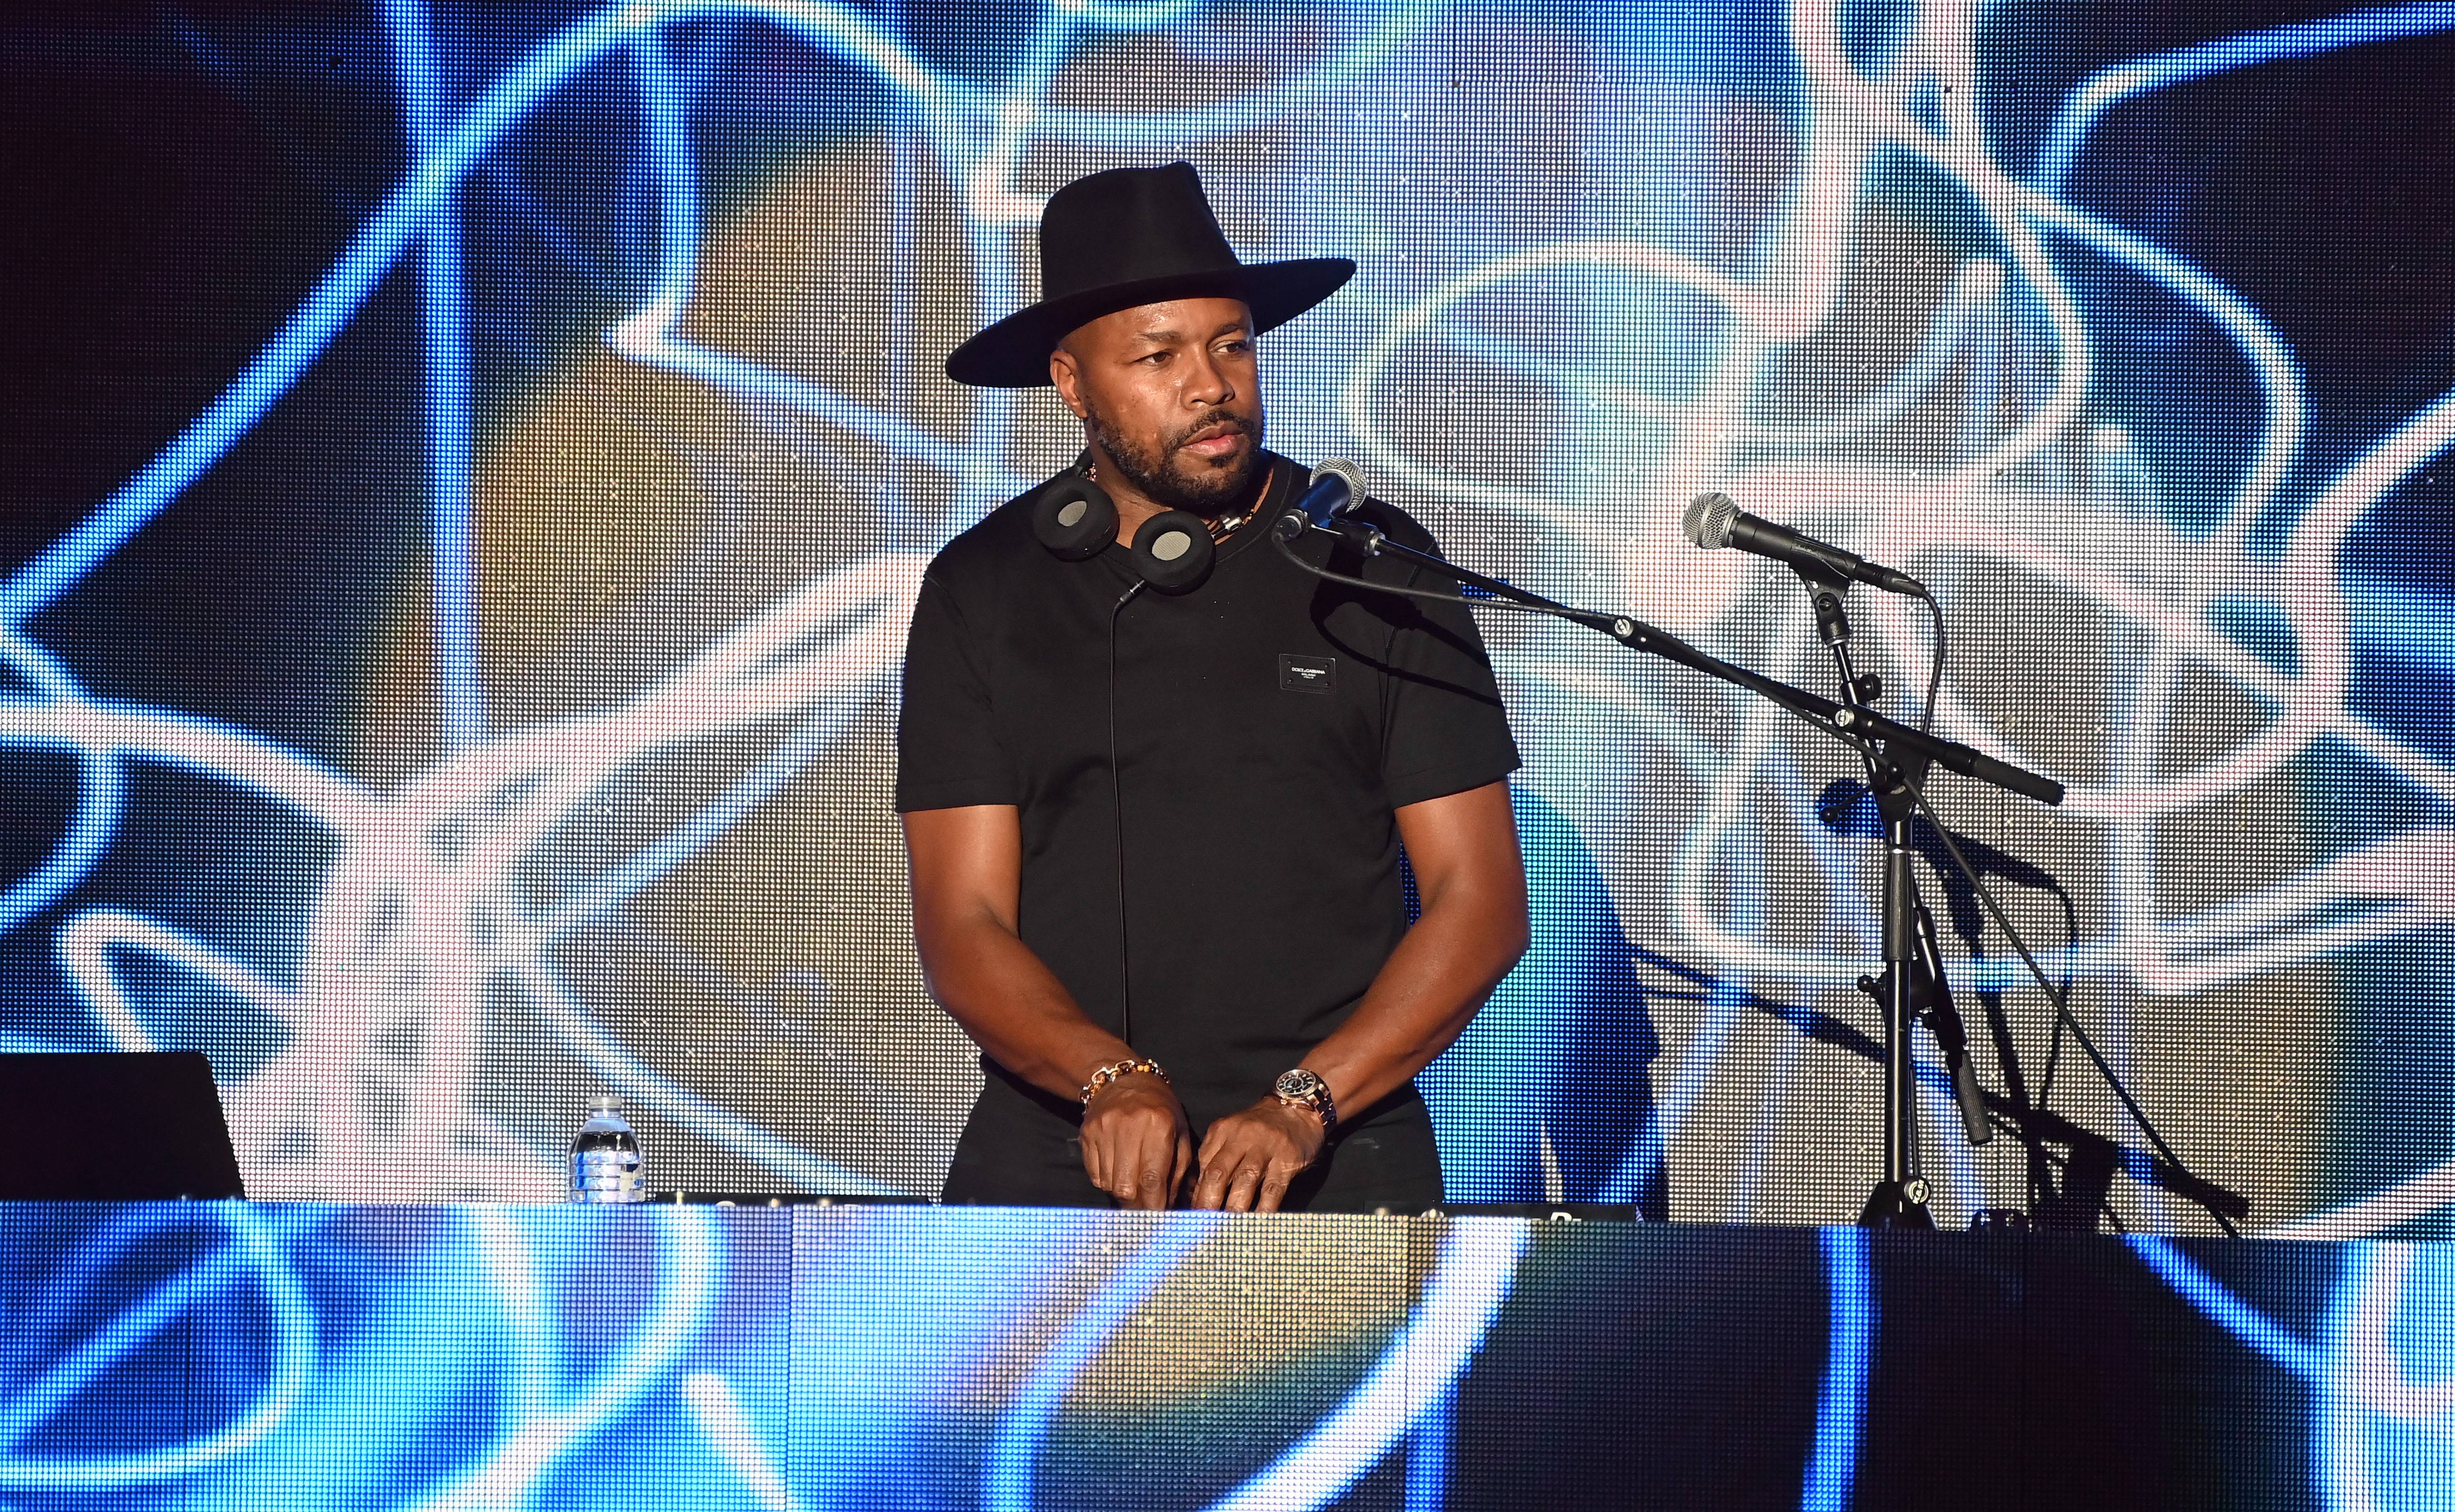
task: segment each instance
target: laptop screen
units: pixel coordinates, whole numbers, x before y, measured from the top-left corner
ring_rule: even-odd
[[[124,1200],[244,1198],[243,1186],[209,1062],[199,1051],[154,1053],[0,1055],[0,1200]]]

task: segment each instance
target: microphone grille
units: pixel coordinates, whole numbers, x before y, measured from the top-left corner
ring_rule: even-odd
[[[1348,498],[1330,512],[1333,516],[1347,514],[1362,504],[1369,492],[1360,469],[1351,461],[1333,458],[1324,460],[1312,470],[1308,484],[1318,484],[1329,477],[1337,477],[1347,486]]]
[[[1683,530],[1688,539],[1702,549],[1719,549],[1727,544],[1739,511],[1736,505],[1726,493],[1714,491],[1695,496],[1687,508],[1683,521]]]

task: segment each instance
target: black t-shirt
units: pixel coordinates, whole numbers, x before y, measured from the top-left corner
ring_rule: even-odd
[[[946,546],[924,575],[904,668],[896,802],[900,812],[975,805],[1017,806],[1023,833],[1019,934],[1098,1024],[1120,1027],[1120,802],[1132,1045],[1166,1066],[1196,1129],[1258,1099],[1352,1011],[1406,929],[1394,809],[1501,780],[1520,764],[1480,636],[1464,603],[1439,604],[1321,581],[1283,557],[1267,529],[1306,477],[1296,465],[1276,457],[1261,513],[1224,543],[1207,580],[1179,596],[1146,588],[1117,608],[1137,576],[1122,543],[1085,562],[1065,562],[1037,543],[1024,498],[1008,503]],[[1365,563],[1317,534],[1295,546],[1314,563],[1413,587],[1420,570],[1384,557]],[[1395,540],[1430,551],[1430,536],[1399,510],[1374,501],[1365,515]],[[1116,774],[1110,770],[1111,612]]]

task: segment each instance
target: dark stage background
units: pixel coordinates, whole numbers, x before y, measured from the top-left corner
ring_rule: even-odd
[[[214,1061],[252,1192],[285,1197],[547,1199],[586,1093],[608,1086],[632,1101],[662,1187],[933,1192],[978,1072],[918,982],[887,782],[901,639],[919,567],[943,540],[1068,454],[1053,400],[959,391],[936,368],[959,336],[1028,298],[1041,197],[1095,166],[1193,159],[1246,256],[1353,252],[1357,283],[1264,347],[1273,445],[1303,459],[1349,455],[1471,564],[1582,603],[1629,610],[1768,673],[1830,687],[1801,594],[1773,566],[1680,539],[1681,505],[1706,486],[1928,578],[1952,631],[1938,728],[2071,784],[2052,812],[1938,775],[1934,796],[2180,1157],[2251,1200],[2251,1226],[2306,1234],[2446,1233],[2455,1174],[2455,1029],[2446,961],[2455,780],[2455,599],[2445,446],[2455,434],[2454,7],[1713,5],[732,3],[614,6],[12,5],[0,26],[5,550],[0,1038],[9,1049],[199,1048]],[[1850,983],[1875,960],[1873,848],[1814,812],[1846,757],[1762,706],[1575,631],[1487,616],[1528,764],[1519,792],[1539,911],[1538,949],[1430,1078],[1456,1198],[1630,1198],[1661,1167],[1683,1220],[1847,1220],[1877,1173],[1875,1016]],[[1929,881],[1990,1087],[2011,1087],[2127,1151],[2146,1145],[1965,894]],[[1973,1151],[1932,1092],[1929,1152],[1944,1220],[2025,1200],[2015,1140]],[[1931,647],[1910,606],[1868,597],[1860,651],[1908,714]],[[2190,1202],[2118,1178],[2111,1213],[2132,1230],[2206,1232]]]

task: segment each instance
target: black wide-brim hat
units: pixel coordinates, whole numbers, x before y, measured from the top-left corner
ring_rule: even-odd
[[[1017,389],[1047,385],[1049,354],[1066,333],[1103,315],[1146,304],[1183,298],[1223,296],[1246,302],[1257,334],[1284,324],[1327,299],[1351,277],[1357,267],[1351,259],[1333,257],[1247,264],[1240,262],[1215,219],[1194,168],[1182,160],[1160,168],[1107,170],[1072,182],[1050,195],[1039,226],[1043,298],[980,332],[950,353],[943,367],[949,379],[975,387]]]

